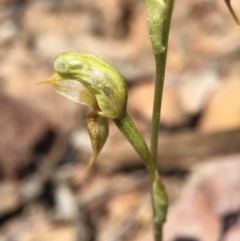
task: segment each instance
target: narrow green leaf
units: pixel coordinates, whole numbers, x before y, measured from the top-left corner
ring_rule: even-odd
[[[155,179],[152,185],[152,199],[154,211],[154,221],[155,225],[161,227],[161,226],[165,221],[167,212],[168,200],[167,194],[165,188],[159,175],[157,171],[155,173]]]

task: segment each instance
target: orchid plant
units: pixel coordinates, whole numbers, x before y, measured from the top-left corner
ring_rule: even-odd
[[[58,93],[76,102],[89,106],[92,110],[86,118],[86,124],[92,144],[93,154],[86,169],[91,167],[107,140],[109,120],[112,120],[137,152],[143,161],[149,174],[151,181],[151,190],[153,211],[154,235],[155,241],[162,241],[162,228],[166,218],[168,203],[166,191],[159,174],[157,170],[157,155],[158,133],[162,94],[165,72],[167,50],[168,36],[174,0],[145,0],[146,4],[147,16],[153,52],[155,57],[156,69],[156,77],[152,120],[151,141],[151,148],[149,149],[144,139],[134,124],[127,112],[127,101],[128,95],[126,83],[123,77],[117,70],[104,60],[97,56],[91,54],[79,52],[68,52],[62,53],[55,57],[53,67],[54,69],[53,76],[39,83],[50,83]],[[234,19],[239,25],[239,21],[230,4],[230,0],[224,0]]]

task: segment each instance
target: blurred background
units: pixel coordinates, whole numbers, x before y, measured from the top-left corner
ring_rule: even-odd
[[[0,241],[152,241],[152,226],[151,199],[149,193],[149,179],[142,162],[115,126],[111,122],[109,138],[95,165],[87,173],[84,169],[92,153],[90,141],[85,125],[85,119],[90,109],[72,102],[57,94],[50,85],[36,86],[36,83],[51,75],[53,58],[60,52],[72,50],[90,52],[101,56],[118,69],[126,79],[129,89],[128,110],[137,126],[149,143],[149,137],[153,97],[154,63],[148,31],[144,4],[144,0],[0,0],[0,184]],[[240,29],[233,20],[223,0],[182,0],[176,1],[170,34],[166,76],[159,133],[159,145],[158,168],[163,177],[169,195],[170,205],[164,232],[164,241],[240,241],[240,33]],[[240,17],[240,1],[233,0],[232,5]]]

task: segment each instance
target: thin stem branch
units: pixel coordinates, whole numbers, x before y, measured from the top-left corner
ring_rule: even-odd
[[[231,5],[231,1],[229,0],[224,0],[233,18],[238,25],[240,25],[240,22],[238,18]]]
[[[156,168],[154,164],[151,160],[150,157],[150,153],[146,143],[144,139],[135,126],[129,115],[127,113],[122,117],[114,120],[115,123],[119,129],[130,143],[142,159],[151,178],[151,181],[154,182],[155,178],[155,172]]]

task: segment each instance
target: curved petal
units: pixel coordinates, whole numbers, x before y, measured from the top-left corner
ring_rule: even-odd
[[[105,143],[107,139],[108,135],[108,128],[109,130],[108,120],[107,118],[99,116],[97,111],[93,111],[87,116],[86,123],[87,127],[90,137],[92,145],[93,150],[93,154],[86,168],[87,169],[88,169],[92,166],[96,159],[98,155]]]
[[[76,80],[65,79],[67,80],[56,81],[58,82],[51,83],[56,91],[60,94],[73,101],[92,107],[93,111],[94,110],[100,109],[98,107],[97,101],[94,95],[83,85],[78,81]]]
[[[99,110],[99,109],[95,95],[85,86],[79,81],[74,79],[63,79],[59,74],[55,73],[52,76],[45,80],[40,82],[39,84],[43,83],[47,83],[51,84],[58,93],[75,102],[86,105],[90,107],[94,110]]]

